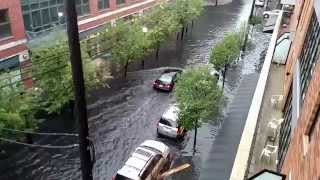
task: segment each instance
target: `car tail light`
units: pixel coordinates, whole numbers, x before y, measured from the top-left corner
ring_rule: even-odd
[[[112,176],[112,180],[115,180],[115,176]]]

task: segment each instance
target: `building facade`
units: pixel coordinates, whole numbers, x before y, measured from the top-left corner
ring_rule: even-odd
[[[100,26],[117,19],[125,17],[134,14],[142,13],[146,9],[152,7],[156,2],[156,0],[76,0],[76,7],[79,19],[78,20],[79,28],[80,32],[83,32],[97,28]],[[35,38],[55,29],[65,25],[65,17],[64,0],[21,0],[23,18],[26,31],[26,33],[29,39]]]
[[[13,84],[9,82],[18,82],[21,81],[28,87],[32,87],[32,80],[29,71],[31,64],[28,47],[35,47],[34,44],[46,44],[52,39],[56,39],[54,32],[62,32],[64,35],[65,25],[65,14],[64,0],[0,0],[0,76],[13,77],[13,79],[9,79],[7,84]],[[78,22],[80,34],[80,38],[85,38],[102,30],[107,23],[114,23],[117,19],[124,18],[128,18],[135,15],[140,15],[146,10],[154,6],[159,0],[75,0],[78,17]]]
[[[20,0],[1,0],[0,5],[0,77],[6,76],[10,76],[14,79],[6,79],[3,83],[7,84],[13,81],[21,79],[20,67],[24,66],[29,60],[28,51],[26,44],[27,40],[25,34],[23,20],[21,11],[21,7]]]
[[[292,43],[286,65],[284,90],[285,100],[283,110],[284,120],[281,126],[279,139],[278,162],[278,170],[287,175],[289,180],[316,180],[320,179],[320,167],[319,169],[320,156],[320,68],[320,1],[316,0],[297,0],[295,10],[291,20],[290,29],[292,36]]]

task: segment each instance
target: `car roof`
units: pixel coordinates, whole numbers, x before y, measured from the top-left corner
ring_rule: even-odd
[[[168,150],[168,148],[164,143],[152,140],[146,140],[138,147],[136,149],[125,163],[125,165],[119,170],[118,170],[117,174],[130,178],[134,180],[140,180],[140,176],[141,172],[145,169],[145,167],[152,158],[156,155],[162,153],[162,154],[166,154]],[[147,148],[149,147],[150,149]],[[156,150],[151,150],[154,149]]]
[[[177,105],[178,104],[172,104],[174,105],[170,105],[170,106],[165,112],[162,116],[163,119],[164,117],[164,119],[176,122],[178,121],[178,117],[179,109]]]
[[[136,180],[140,179],[139,175],[144,166],[146,165],[147,161],[144,160],[136,157],[131,156],[126,162],[124,166],[116,173],[126,177]]]

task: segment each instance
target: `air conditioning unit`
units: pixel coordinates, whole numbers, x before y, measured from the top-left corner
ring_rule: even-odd
[[[20,53],[19,57],[19,61],[22,62],[26,61],[30,59],[30,56],[28,50],[23,51],[22,53]]]

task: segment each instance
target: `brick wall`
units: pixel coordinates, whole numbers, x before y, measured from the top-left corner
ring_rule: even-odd
[[[284,93],[285,97],[287,96],[292,82],[293,72],[294,67],[300,55],[306,35],[309,25],[313,11],[313,0],[298,0],[292,18],[291,17],[290,28],[291,32],[293,32],[294,36],[293,42],[290,49],[287,60],[286,68],[284,76],[285,76]]]
[[[0,59],[5,59],[8,57],[18,54],[28,48],[24,45],[26,44],[21,42],[26,39],[22,15],[21,11],[21,7],[20,0],[1,0],[0,7],[0,9],[8,9],[8,13],[10,24],[10,26],[12,35],[13,36],[2,39],[0,39]]]
[[[320,63],[317,63],[312,79],[308,88],[304,103],[303,104],[301,113],[299,118],[297,127],[294,129],[292,138],[286,158],[282,168],[282,173],[289,175],[290,172],[292,180],[318,180],[320,177],[320,125],[319,120],[315,127],[310,143],[304,138],[308,131],[312,123],[316,117],[316,113],[319,108],[320,104]],[[308,148],[304,148],[304,143],[307,144]],[[304,151],[306,152],[304,156]]]
[[[80,22],[79,29],[80,31],[89,30],[87,29],[93,28],[111,21],[111,20],[116,19],[120,17],[127,16],[128,14],[132,14],[140,11],[144,9],[149,8],[153,6],[157,3],[157,0],[150,1],[139,5],[137,4],[140,3],[144,2],[147,0],[139,1],[125,1],[129,3],[117,8],[116,5],[116,0],[110,0],[110,8],[103,11],[99,11],[96,7],[90,9],[92,15],[80,19],[79,24]],[[98,0],[91,0],[90,2],[90,6],[96,6],[96,4]],[[136,7],[129,8],[130,6],[135,5],[136,3]],[[87,22],[85,23],[81,23],[85,21]]]
[[[281,171],[285,174],[290,175],[292,180],[318,180],[320,177],[320,124],[319,121],[315,126],[310,143],[307,138],[307,134],[313,121],[316,119],[316,113],[319,108],[320,100],[320,63],[317,63],[304,100],[296,128],[292,132],[292,139]],[[291,20],[290,29],[295,35],[288,57],[287,63],[286,65],[284,90],[285,98],[287,95],[292,81],[293,69],[299,57],[304,44],[305,39],[309,26],[310,21],[314,10],[313,5],[315,0],[298,0]]]
[[[21,8],[20,0],[1,0],[0,7],[0,9],[8,9],[8,13],[10,21],[12,36],[11,38],[6,38],[2,40],[0,38],[0,45],[2,45],[19,40],[27,38],[25,37],[25,33],[22,15]]]

